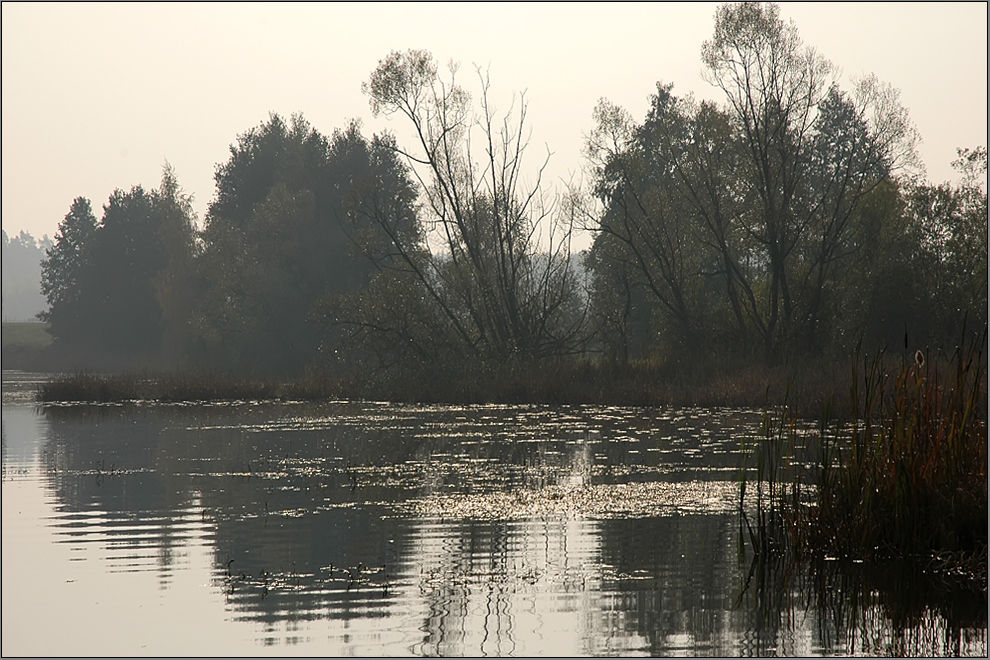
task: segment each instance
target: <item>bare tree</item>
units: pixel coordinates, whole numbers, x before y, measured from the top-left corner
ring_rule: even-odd
[[[417,140],[414,148],[394,146],[406,158],[421,187],[426,230],[414,245],[395,234],[394,247],[404,267],[437,307],[450,335],[457,338],[464,350],[481,358],[544,357],[572,353],[580,348],[584,316],[570,253],[573,223],[562,207],[543,193],[542,176],[550,154],[542,163],[531,186],[522,184],[524,155],[530,138],[526,129],[527,105],[523,94],[504,116],[498,116],[490,101],[488,75],[480,70],[480,112],[473,114],[469,94],[456,83],[457,66],[451,66],[449,78],[441,78],[431,54],[421,50],[394,52],[382,60],[363,87],[375,115],[400,114],[411,122]],[[388,233],[389,215],[378,214],[378,221]]]
[[[747,154],[749,186],[747,203],[757,211],[744,220],[751,235],[760,245],[768,268],[769,280],[764,309],[758,313],[766,352],[771,353],[776,347],[779,322],[789,323],[793,315],[793,299],[787,264],[808,222],[808,217],[795,211],[818,105],[824,100],[834,73],[834,67],[813,49],[803,45],[794,24],[782,22],[776,5],[740,4],[721,6],[716,15],[715,36],[703,45],[702,58],[708,69],[708,79],[725,93],[730,111],[738,125]]]

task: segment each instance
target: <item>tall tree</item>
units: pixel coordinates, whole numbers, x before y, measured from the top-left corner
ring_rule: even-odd
[[[756,259],[764,264],[766,288],[753,315],[768,356],[798,339],[814,343],[818,336],[827,284],[855,241],[849,237],[850,220],[861,198],[890,175],[892,170],[912,164],[917,135],[893,89],[868,76],[857,83],[854,99],[837,90],[834,67],[811,47],[804,46],[793,23],[782,22],[775,4],[742,3],[718,8],[714,35],[701,49],[709,80],[725,92],[727,107],[737,127],[744,152],[741,191],[749,212],[741,219],[757,246]]]
[[[41,286],[48,303],[48,309],[39,317],[50,324],[49,331],[55,339],[67,343],[77,342],[84,343],[90,338],[93,329],[89,327],[89,316],[84,295],[89,288],[88,269],[93,240],[97,230],[97,220],[93,213],[90,201],[83,197],[77,197],[73,201],[56,234],[54,246],[50,247],[42,264]]]
[[[139,185],[127,192],[117,189],[109,198],[90,253],[89,311],[100,331],[94,340],[99,349],[133,355],[152,354],[160,348],[164,326],[161,310],[154,287],[154,280],[165,267],[166,261],[158,233],[161,225],[161,218],[155,207],[153,194]]]
[[[672,94],[672,85],[658,84],[646,120],[639,127],[622,111],[602,99],[596,111],[597,127],[589,138],[587,153],[595,165],[595,194],[604,206],[592,229],[598,232],[595,251],[612,256],[596,261],[600,278],[615,277],[605,271],[621,268],[622,278],[646,290],[657,305],[663,343],[673,350],[697,353],[713,340],[711,324],[714,307],[710,289],[720,287],[721,277],[727,276],[728,290],[738,314],[742,314],[734,287],[738,273],[736,239],[728,233],[733,211],[732,198],[726,194],[726,174],[733,170],[734,139],[724,117],[708,104],[697,106]]]
[[[275,373],[297,373],[323,353],[333,354],[339,339],[325,335],[325,319],[338,297],[365,286],[375,269],[375,261],[364,257],[385,258],[365,220],[364,210],[367,205],[391,206],[398,216],[396,231],[403,233],[412,222],[410,183],[388,152],[362,137],[356,123],[326,139],[301,116],[294,116],[289,123],[273,114],[269,121],[241,135],[231,149],[231,158],[216,169],[217,194],[207,213],[200,263],[204,290],[192,322],[193,340],[205,358],[227,368]]]
[[[196,272],[196,259],[201,249],[196,228],[196,215],[192,206],[192,196],[184,193],[170,164],[166,163],[160,186],[153,194],[153,202],[160,218],[158,236],[165,259],[163,268],[159,271],[152,282],[161,311],[163,323],[162,352],[164,358],[173,364],[185,360],[191,347],[187,345],[196,297],[200,290]]]
[[[729,109],[740,130],[746,154],[747,202],[754,210],[747,223],[760,251],[758,258],[765,260],[768,279],[766,298],[756,316],[768,356],[779,347],[782,335],[788,334],[794,314],[791,275],[788,263],[808,220],[797,206],[817,106],[825,99],[833,73],[833,66],[811,48],[803,46],[794,23],[783,23],[776,5],[744,4],[721,6],[716,15],[715,36],[703,45],[702,58],[708,69],[708,79],[725,93]]]
[[[431,317],[444,323],[433,334],[455,341],[458,353],[498,362],[518,357],[537,358],[574,352],[581,345],[582,317],[577,298],[577,282],[570,263],[570,241],[573,227],[569,218],[555,215],[554,204],[545,197],[538,172],[535,183],[527,188],[521,182],[524,155],[528,144],[525,97],[503,117],[497,117],[489,99],[489,80],[480,70],[480,112],[473,114],[468,92],[456,83],[456,67],[452,67],[448,78],[441,77],[431,54],[421,50],[394,52],[381,61],[363,87],[374,114],[399,114],[409,121],[416,135],[416,147],[395,147],[407,160],[422,189],[428,231],[424,242],[409,244],[394,240],[392,246],[438,313]]]
[[[51,332],[59,344],[74,349],[90,363],[159,359],[167,320],[163,312],[163,285],[178,274],[191,260],[193,221],[188,200],[181,195],[172,168],[165,164],[161,190],[146,191],[142,186],[133,186],[130,191],[115,190],[104,206],[102,219],[97,224],[88,199],[77,198],[60,226],[56,241],[43,265],[42,286],[51,307],[44,318],[51,324]]]
[[[794,24],[781,21],[776,5],[748,3],[719,7],[714,36],[701,49],[709,80],[726,94],[724,107],[674,98],[670,86],[659,86],[643,126],[630,126],[616,148],[599,152],[598,195],[605,207],[598,229],[627,246],[642,280],[668,315],[677,320],[684,336],[702,339],[736,337],[757,349],[768,360],[778,360],[783,352],[815,350],[834,336],[836,312],[843,304],[839,293],[856,254],[868,246],[861,219],[862,202],[877,187],[914,162],[917,136],[895,91],[870,76],[857,82],[853,94],[846,94],[835,84],[832,65],[801,41]],[[608,144],[596,136],[610,134],[601,117],[616,115],[613,111],[601,115],[592,143]]]

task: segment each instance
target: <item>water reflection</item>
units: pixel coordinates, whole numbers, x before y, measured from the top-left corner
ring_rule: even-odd
[[[753,579],[734,511],[741,441],[758,431],[760,414],[751,411],[651,410],[532,406],[429,407],[364,404],[48,406],[40,415],[20,402],[4,405],[4,649],[46,649],[44,636],[8,635],[8,603],[24,596],[8,587],[8,533],[48,529],[68,556],[44,601],[75,602],[82,625],[104,626],[71,588],[88,562],[121,589],[104,592],[132,608],[174,603],[173,621],[157,621],[157,627],[176,626],[202,653],[301,651],[333,655],[703,655],[874,653],[878,649],[986,654],[985,603],[968,604],[966,612],[984,613],[959,626],[959,613],[933,610],[928,620],[893,621],[882,606],[866,597],[856,616],[843,618],[806,594],[816,593],[807,579],[765,569]],[[47,494],[36,520],[11,514],[19,482]],[[180,653],[181,636],[164,634],[150,653]],[[113,631],[140,653],[138,633],[119,623]],[[180,608],[214,624],[197,636]],[[900,629],[908,639],[883,646],[862,631],[880,631],[893,641]],[[107,652],[80,637],[75,652]],[[147,637],[153,621],[134,628]],[[922,640],[920,631],[948,631]]]

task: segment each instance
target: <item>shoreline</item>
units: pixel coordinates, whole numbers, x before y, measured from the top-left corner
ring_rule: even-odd
[[[214,402],[238,400],[311,401],[342,400],[384,401],[411,404],[481,405],[489,404],[568,405],[591,405],[637,407],[704,407],[764,409],[784,405],[799,417],[820,417],[827,399],[835,412],[849,411],[848,399],[840,402],[835,394],[841,381],[841,375],[820,373],[801,376],[779,368],[746,368],[720,372],[713,376],[677,374],[645,364],[617,369],[585,363],[530,369],[513,369],[491,373],[466,373],[440,381],[393,379],[383,382],[359,382],[354,379],[307,376],[292,379],[154,370],[52,372],[6,365],[3,370],[32,373],[43,379],[36,391],[36,403],[104,403],[132,401],[187,402]]]

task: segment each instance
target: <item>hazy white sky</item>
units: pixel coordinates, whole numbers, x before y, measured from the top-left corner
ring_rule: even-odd
[[[403,142],[406,128],[399,120],[373,119],[359,85],[389,51],[426,47],[440,62],[461,61],[460,82],[476,92],[473,62],[489,67],[493,91],[505,109],[512,92],[526,90],[532,131],[531,164],[535,166],[547,147],[554,153],[548,173],[550,181],[580,177],[584,164],[580,152],[596,101],[603,96],[642,119],[657,80],[675,83],[675,93],[722,100],[701,77],[700,47],[713,32],[714,3],[388,4],[2,3],[2,227],[9,235],[21,230],[52,237],[75,196],[88,196],[97,215],[114,188],[157,187],[165,159],[171,162],[201,218],[214,193],[213,172],[226,158],[237,135],[267,120],[270,111],[287,116],[300,111],[324,135],[359,117],[368,136],[389,126]],[[795,21],[803,39],[840,67],[847,90],[852,77],[871,72],[902,91],[902,98],[922,136],[921,154],[933,182],[955,178],[950,166],[957,146],[987,145],[987,3],[781,3],[781,16]]]

